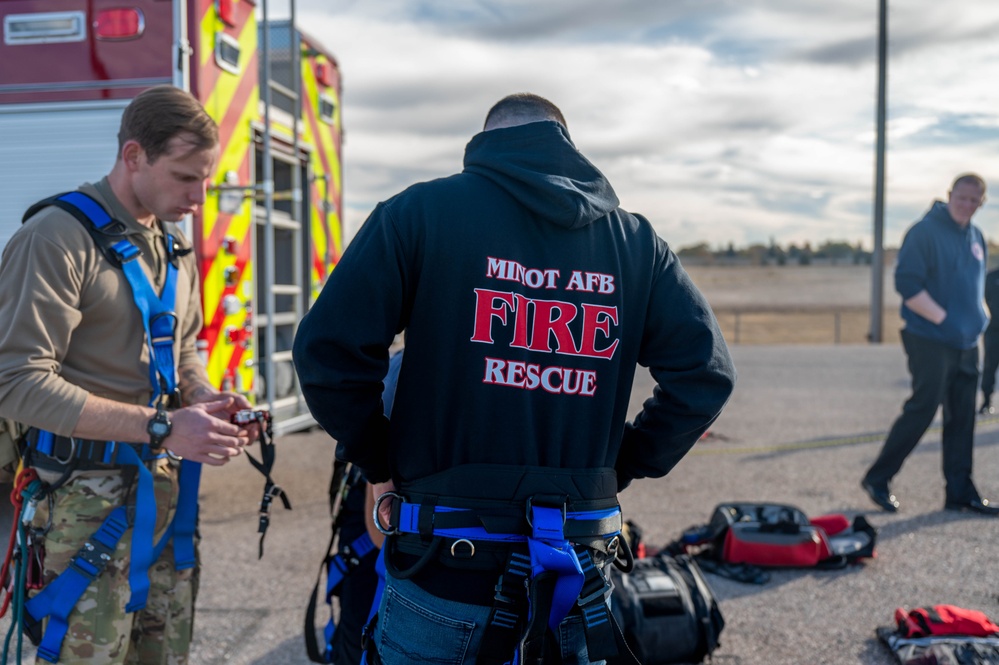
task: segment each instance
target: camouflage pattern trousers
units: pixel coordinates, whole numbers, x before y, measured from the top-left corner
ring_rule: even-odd
[[[69,618],[69,627],[60,652],[59,663],[66,665],[82,663],[162,665],[182,665],[187,663],[193,627],[193,615],[198,582],[198,567],[180,571],[174,569],[172,544],[168,544],[160,557],[149,570],[150,588],[146,607],[138,612],[125,613],[124,609],[130,597],[128,578],[132,530],[128,529],[119,542],[114,556],[102,574],[90,584]],[[51,501],[39,503],[32,526],[49,531],[45,537],[44,583],[48,584],[66,569],[85,541],[96,532],[107,516],[117,507],[135,499],[135,469],[123,469],[76,472],[64,485],[53,492]],[[153,475],[156,504],[155,543],[160,539],[174,516],[178,491],[179,463],[165,458],[149,463]],[[38,470],[43,481],[52,482],[60,474]]]

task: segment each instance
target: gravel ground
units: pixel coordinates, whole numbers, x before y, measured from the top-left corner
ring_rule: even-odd
[[[842,571],[776,570],[767,585],[746,585],[708,574],[727,624],[713,662],[724,665],[847,664],[886,665],[895,661],[874,636],[876,626],[890,624],[894,609],[949,602],[999,616],[999,572],[990,554],[999,533],[999,520],[945,512],[938,429],[932,429],[904,466],[893,487],[903,505],[896,515],[877,512],[857,484],[908,393],[904,356],[898,346],[839,346],[733,347],[740,378],[731,403],[710,432],[666,479],[637,481],[621,497],[627,516],[642,526],[649,544],[665,544],[691,525],[706,522],[715,504],[733,500],[786,502],[812,515],[834,512],[865,514],[880,531],[876,560]],[[239,460],[223,468],[206,470],[202,487],[203,570],[193,664],[278,665],[307,664],[302,638],[302,619],[329,533],[325,500],[333,445],[321,431],[282,436],[274,478],[285,486],[295,506],[291,513],[275,506],[263,560],[257,560],[256,508],[262,483],[254,470]],[[979,420],[976,450],[976,481],[983,496],[999,498],[999,418]],[[637,380],[631,409],[635,412],[652,388],[644,375]]]

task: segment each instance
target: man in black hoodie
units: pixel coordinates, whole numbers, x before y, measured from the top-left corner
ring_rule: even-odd
[[[984,355],[981,376],[981,389],[983,400],[978,414],[987,415],[995,414],[995,407],[991,404],[991,399],[995,385],[996,373],[999,368],[999,269],[994,269],[986,273],[984,291],[985,302],[988,308],[990,319],[983,336]]]
[[[713,313],[672,252],[645,218],[621,210],[611,184],[571,143],[561,111],[548,101],[530,93],[504,97],[488,113],[484,131],[469,141],[461,174],[415,185],[376,207],[343,256],[312,310],[301,322],[294,348],[296,366],[307,402],[320,424],[337,440],[336,455],[357,465],[380,497],[377,508],[389,537],[383,549],[388,576],[371,642],[384,664],[425,661],[504,663],[514,656],[565,662],[598,662],[617,648],[606,632],[603,565],[621,554],[616,494],[636,478],[665,476],[716,419],[734,387],[735,370]],[[392,339],[405,328],[406,348],[391,420],[384,417],[380,398]],[[658,386],[631,423],[627,413],[636,365],[649,368]],[[529,599],[522,580],[531,579]]]

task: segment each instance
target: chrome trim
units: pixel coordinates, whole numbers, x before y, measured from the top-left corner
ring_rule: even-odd
[[[26,14],[12,14],[4,17],[4,43],[11,46],[67,42],[77,42],[86,40],[87,36],[86,15],[85,11],[70,11],[68,12],[42,12]],[[24,24],[26,28],[21,36],[10,34],[19,24]],[[48,28],[44,27],[45,22],[57,23],[65,21],[65,27],[54,25]],[[31,27],[31,23],[37,23],[39,26]]]
[[[47,83],[13,84],[0,84],[0,94],[51,92],[63,92],[93,90],[131,88],[144,88],[162,84],[170,84],[173,79],[164,77],[158,78],[122,79],[113,80]]]
[[[326,94],[319,94],[318,99],[319,103],[316,112],[320,119],[329,124],[334,124],[336,111],[337,107],[336,102],[332,97]],[[323,107],[323,103],[329,104],[332,109],[332,113],[327,115],[322,112]]]
[[[242,51],[240,44],[236,39],[224,32],[220,31],[215,33],[215,43],[214,56],[216,64],[223,70],[236,75],[240,75],[240,69],[237,57],[237,63],[235,64],[223,59],[221,55],[221,45],[226,44],[236,49],[237,53],[241,55]]]

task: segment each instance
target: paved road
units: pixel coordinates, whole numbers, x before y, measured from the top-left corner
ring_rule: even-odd
[[[894,487],[904,506],[896,516],[876,512],[858,486],[860,476],[876,454],[883,436],[908,392],[903,352],[896,346],[788,347],[734,347],[740,380],[732,402],[710,432],[665,480],[639,480],[621,496],[627,516],[643,526],[649,543],[662,544],[677,537],[686,526],[706,521],[716,503],[735,500],[787,502],[813,515],[830,512],[863,513],[880,529],[877,560],[845,571],[777,571],[766,585],[752,586],[709,575],[727,623],[714,662],[723,665],[774,665],[810,663],[884,665],[895,662],[874,637],[875,626],[890,623],[894,609],[946,602],[975,608],[999,618],[999,576],[993,552],[999,533],[999,521],[945,512],[938,431],[932,430],[906,464]],[[287,488],[295,507],[290,513],[276,506],[263,560],[257,560],[256,508],[262,484],[256,472],[240,459],[222,469],[207,469],[202,488],[203,573],[192,662],[207,665],[295,665],[307,663],[302,640],[303,614],[328,537],[326,495],[333,445],[321,431],[282,436],[275,479]],[[999,498],[999,419],[980,420],[976,451],[976,480],[983,495]],[[652,387],[644,374],[637,381],[631,410],[636,411]]]

